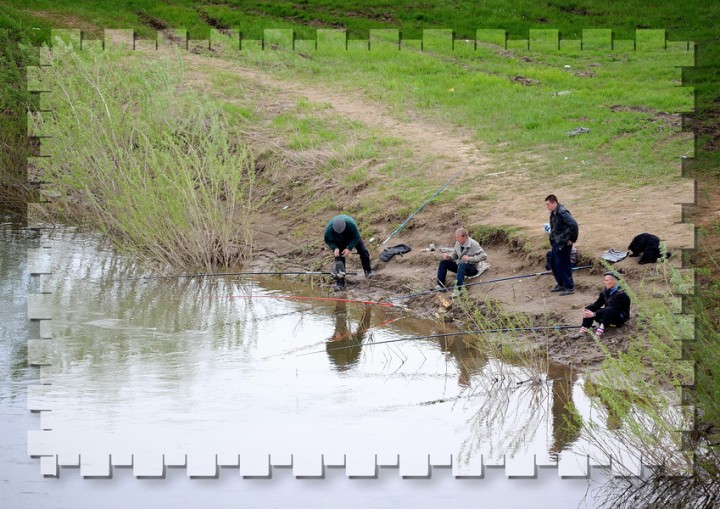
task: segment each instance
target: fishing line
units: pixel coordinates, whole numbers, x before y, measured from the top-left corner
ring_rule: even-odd
[[[415,341],[419,340],[443,338],[447,337],[463,335],[476,335],[488,333],[517,332],[531,332],[545,330],[560,330],[578,327],[575,325],[556,325],[554,326],[540,326],[526,327],[506,328],[486,329],[443,333],[421,336],[416,336],[376,342],[367,343],[362,346],[371,346],[406,341]],[[321,351],[317,351],[300,354],[301,356],[315,354],[325,352],[325,350]],[[336,349],[351,348],[355,348],[357,345],[346,347],[339,347]]]
[[[389,302],[369,301],[342,298],[330,297],[293,296],[291,295],[228,295],[224,296],[216,296],[216,298],[229,298],[252,299],[274,299],[297,300],[324,301],[354,303],[368,305],[375,305],[385,307],[394,307],[395,305]]]
[[[521,275],[511,276],[472,283],[463,284],[463,288],[478,285],[504,281],[515,279],[534,277],[553,273],[551,271],[544,271],[540,272]],[[432,290],[423,291],[397,297],[388,298],[389,301],[401,300],[434,293],[444,292],[445,290],[432,289]],[[584,266],[572,268],[573,271],[591,268],[592,264]]]
[[[476,162],[473,158],[464,168],[457,173],[449,180],[429,198],[389,235],[380,245],[384,245],[386,243],[396,234],[416,215],[428,204],[441,192],[472,165]],[[486,176],[502,174],[506,172],[499,172],[486,175]]]
[[[145,276],[134,278],[127,278],[123,280],[137,280],[160,279],[173,279],[197,277],[208,277],[231,276],[252,276],[275,275],[333,275],[332,272],[326,271],[249,271],[245,272],[232,272],[210,273],[185,274],[165,276]],[[357,272],[346,272],[347,275],[357,275]]]

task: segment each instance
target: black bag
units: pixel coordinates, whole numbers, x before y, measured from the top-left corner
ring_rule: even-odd
[[[410,252],[411,248],[407,245],[403,244],[399,244],[390,248],[387,248],[380,254],[379,259],[384,262],[388,262],[394,256],[397,254],[401,255]]]

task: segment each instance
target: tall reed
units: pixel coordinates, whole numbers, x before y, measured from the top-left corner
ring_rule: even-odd
[[[233,130],[222,111],[194,92],[182,86],[182,62],[166,57],[145,59],[111,51],[75,51],[58,40],[54,45],[45,79],[51,89],[50,103],[56,114],[37,119],[34,129],[49,137],[43,143],[43,151],[51,157],[42,164],[46,193],[53,197],[52,212],[76,222],[90,223],[111,234],[120,245],[134,248],[146,258],[183,270],[195,270],[240,264],[251,255],[252,237],[249,222],[256,207],[253,192],[255,179],[252,153]]]

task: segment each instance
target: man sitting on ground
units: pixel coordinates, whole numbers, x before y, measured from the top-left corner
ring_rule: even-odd
[[[344,289],[345,285],[345,258],[350,254],[351,250],[355,248],[360,256],[361,262],[366,278],[372,278],[374,274],[371,269],[371,265],[369,252],[364,244],[356,223],[349,215],[339,215],[332,218],[326,226],[324,233],[324,240],[327,246],[333,250],[335,261],[333,272],[336,280],[336,291],[340,291]]]
[[[443,253],[442,258],[439,264],[437,274],[437,286],[434,288],[439,291],[446,291],[445,281],[448,270],[452,272],[456,273],[456,288],[453,292],[452,296],[456,298],[463,287],[465,278],[475,276],[479,274],[479,269],[478,264],[487,259],[487,255],[478,242],[470,238],[466,229],[460,227],[455,233],[456,242],[452,253]]]
[[[620,288],[619,283],[620,276],[615,271],[604,272],[603,284],[605,288],[601,291],[597,300],[593,303],[587,306],[582,312],[583,322],[578,334],[581,335],[587,332],[588,328],[592,327],[594,320],[600,323],[595,332],[597,336],[602,336],[609,325],[622,326],[629,317],[631,300],[629,296]]]

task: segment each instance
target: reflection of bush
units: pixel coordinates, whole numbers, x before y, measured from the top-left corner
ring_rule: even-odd
[[[514,454],[544,426],[546,421],[552,417],[553,442],[549,447],[550,456],[555,456],[579,438],[581,420],[572,400],[572,389],[577,376],[561,364],[550,363],[544,350],[536,346],[534,333],[525,329],[546,326],[545,318],[535,318],[525,314],[513,314],[505,312],[502,303],[486,298],[481,298],[476,301],[469,299],[460,301],[463,312],[477,330],[493,331],[504,330],[508,332],[491,332],[477,335],[473,346],[487,358],[493,359],[477,379],[479,386],[470,389],[473,393],[482,392],[489,395],[474,419],[473,429],[477,436],[472,436],[463,444],[463,454],[470,455],[479,447],[490,445],[492,451],[498,454]],[[550,401],[551,417],[547,411],[549,397]]]

